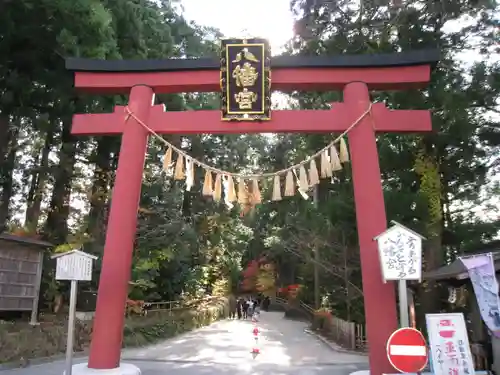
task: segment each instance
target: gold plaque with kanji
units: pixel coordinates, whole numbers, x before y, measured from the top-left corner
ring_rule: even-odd
[[[247,39],[222,39],[221,44],[220,68],[221,74],[221,105],[222,119],[228,121],[256,121],[270,120],[271,114],[271,101],[270,52],[268,40],[255,38]]]

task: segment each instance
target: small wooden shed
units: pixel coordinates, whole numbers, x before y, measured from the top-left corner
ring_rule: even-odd
[[[0,233],[0,311],[31,311],[31,323],[36,324],[37,320],[39,297],[43,266],[44,252],[46,249],[52,247],[52,244],[39,240],[6,233]]]

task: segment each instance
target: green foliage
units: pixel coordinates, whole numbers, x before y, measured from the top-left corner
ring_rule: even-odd
[[[153,317],[145,319],[139,318],[127,321],[124,328],[124,336],[123,347],[137,347],[155,343],[160,340],[172,337],[194,329],[209,325],[214,322],[228,316],[229,309],[226,303],[221,302],[216,305],[201,310],[187,311],[177,313],[173,315],[168,314],[157,314]]]
[[[185,309],[172,312],[168,311],[152,313],[144,317],[127,318],[125,322],[123,342],[123,347],[135,347],[150,344],[212,323],[228,316],[228,305],[226,299],[219,299],[205,306],[195,306],[190,309]],[[23,321],[14,323],[4,322],[0,326],[0,341],[2,349],[0,353],[0,363],[12,363],[18,361],[20,365],[24,367],[30,359],[54,356],[64,352],[66,344],[67,328],[67,321],[54,315],[53,321],[43,320],[39,326],[31,326]],[[92,328],[91,322],[85,322],[77,320],[75,327],[75,351],[79,352],[88,349],[90,343]]]
[[[98,255],[94,280],[83,287],[96,291],[104,246],[109,209],[120,144],[119,137],[74,137],[69,133],[73,113],[108,111],[127,102],[127,97],[78,95],[73,90],[73,77],[64,69],[64,56],[115,59],[215,57],[219,31],[186,21],[173,1],[130,0],[19,0],[0,3],[0,225],[6,228],[24,228],[54,243],[60,252],[71,244],[81,244],[85,251]],[[495,200],[498,196],[498,147],[500,143],[497,108],[500,85],[500,65],[487,57],[497,51],[498,3],[405,1],[405,7],[387,7],[385,2],[371,2],[291,0],[296,20],[296,33],[285,54],[320,55],[383,53],[439,46],[443,58],[434,70],[428,89],[372,93],[373,99],[392,109],[431,109],[434,132],[420,135],[379,134],[378,145],[387,216],[427,236],[425,259],[429,268],[437,267],[463,253],[476,250],[497,236],[498,216]],[[320,298],[338,317],[363,322],[362,288],[351,173],[348,165],[330,181],[322,181],[316,193],[310,190],[308,201],[299,196],[268,203],[270,185],[261,186],[265,200],[252,215],[240,218],[238,210],[200,196],[203,171],[197,168],[194,188],[187,192],[183,182],[175,182],[160,168],[164,145],[151,139],[146,160],[129,297],[140,300],[167,300],[237,292],[242,281],[241,270],[250,260],[265,258],[275,266],[276,287],[301,283],[301,298],[311,305],[316,300],[314,282],[318,270]],[[281,169],[305,158],[330,142],[334,134],[220,135],[169,135],[167,140],[191,155],[215,167],[240,172],[259,172]],[[211,92],[159,96],[156,101],[175,111],[219,108],[219,97]],[[290,96],[289,107],[326,109],[331,101],[341,100],[340,92],[314,93],[293,92]],[[64,288],[53,283],[49,264],[44,275],[45,307]],[[431,310],[441,309],[439,298],[427,298],[423,289],[420,301],[429,301]],[[462,60],[463,53],[480,58],[480,62]]]

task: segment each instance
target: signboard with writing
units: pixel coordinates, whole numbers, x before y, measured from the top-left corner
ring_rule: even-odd
[[[96,257],[78,250],[74,250],[64,253],[53,256],[56,260],[56,280],[66,280],[89,281],[92,279],[92,272],[93,260],[98,259]]]
[[[499,290],[499,286],[496,276],[496,271],[492,252],[459,258],[467,269],[470,280],[472,284],[481,316],[488,328],[496,337],[500,337],[500,299],[498,294]]]
[[[422,241],[423,237],[409,229],[398,223],[393,221],[393,226],[375,238],[378,244],[379,253],[384,281],[391,280],[421,280],[422,256]]]
[[[267,40],[259,38],[250,38],[246,39],[221,39],[220,69],[221,73],[221,104],[222,120],[252,121],[270,120],[271,103],[270,52],[270,46]]]
[[[426,314],[426,322],[429,339],[430,349],[430,354],[432,361],[434,375],[474,375],[474,364],[470,348],[464,317],[462,313],[446,313],[444,314]]]

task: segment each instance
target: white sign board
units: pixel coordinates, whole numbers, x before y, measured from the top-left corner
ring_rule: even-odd
[[[78,250],[74,250],[66,253],[56,255],[52,258],[56,258],[57,263],[56,268],[56,280],[65,280],[88,281],[92,280],[92,272],[93,260],[97,259],[96,257]]]
[[[426,314],[426,322],[429,339],[431,364],[434,375],[474,375],[474,363],[470,348],[464,316],[462,313],[444,313],[442,314]]]
[[[407,228],[395,222],[393,226],[375,238],[378,244],[379,253],[384,281],[391,280],[421,280],[422,266],[422,241],[423,237]]]

